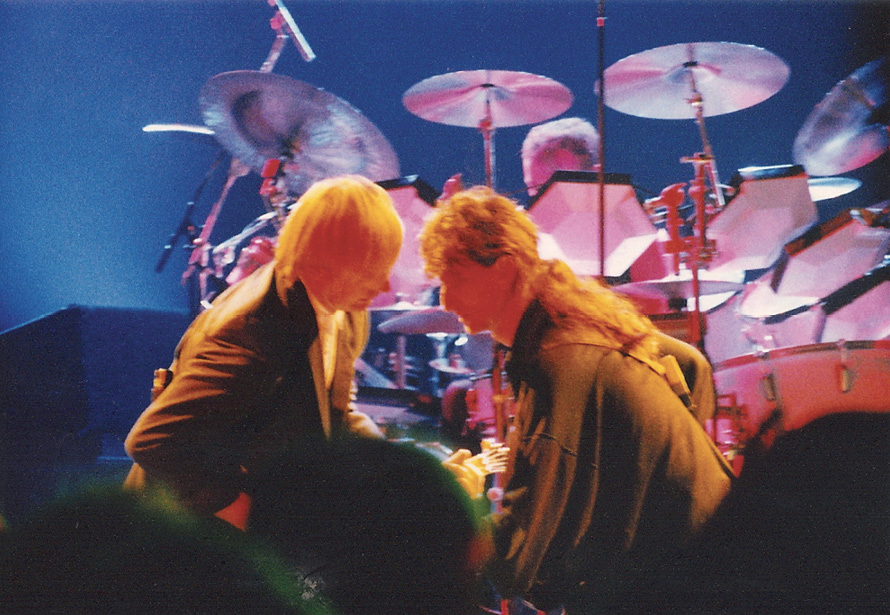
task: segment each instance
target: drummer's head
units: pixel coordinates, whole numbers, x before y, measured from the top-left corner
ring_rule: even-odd
[[[521,153],[524,179],[530,195],[536,194],[540,185],[547,181],[556,170],[593,170],[597,168],[600,137],[596,129],[583,118],[570,117],[539,124],[531,129],[524,140]]]
[[[328,311],[340,309],[353,310],[366,308],[377,294],[387,291],[390,272],[398,256],[403,236],[402,223],[387,192],[375,183],[361,176],[349,175],[319,181],[307,190],[295,205],[280,233],[276,250],[276,279],[280,291],[289,289],[299,280],[316,303]]]

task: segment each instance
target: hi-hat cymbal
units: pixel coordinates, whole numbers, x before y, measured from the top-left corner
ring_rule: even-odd
[[[793,146],[793,160],[802,165],[810,175],[832,175],[844,173],[863,166],[877,158],[890,148],[888,97],[888,83],[890,79],[890,63],[884,58],[866,64],[835,85],[811,112],[797,136]]]
[[[282,159],[287,189],[296,194],[301,194],[316,181],[329,177],[346,174],[358,174],[377,182],[400,176],[397,156],[383,134],[354,107],[331,93],[285,76],[258,71],[241,70],[218,74],[206,82],[200,93],[200,107],[206,125],[214,131],[217,139],[230,154],[259,173],[268,159]]]
[[[383,333],[412,334],[448,334],[459,335],[466,331],[456,315],[438,307],[431,307],[418,311],[409,312],[389,319],[383,322],[377,327],[379,332]]]
[[[790,71],[786,63],[769,51],[755,46],[726,42],[699,42],[669,45],[641,52],[619,60],[604,71],[605,89],[604,105],[621,112],[640,117],[660,119],[695,119],[696,111],[690,100],[694,94],[691,79],[695,80],[695,89],[701,94],[703,117],[715,116],[747,108],[766,100],[781,89],[787,81]]]
[[[448,73],[427,78],[408,89],[403,96],[403,103],[408,111],[426,120],[449,125],[468,127],[477,127],[490,115],[492,122],[491,128],[508,127],[532,124],[548,120],[566,111],[573,103],[573,96],[569,89],[553,79],[524,72],[496,70],[474,70]]]

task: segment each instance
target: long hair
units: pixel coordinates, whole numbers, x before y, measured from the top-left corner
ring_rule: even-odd
[[[365,177],[354,175],[319,180],[303,194],[289,215],[279,236],[276,251],[276,266],[280,280],[290,288],[308,267],[319,266],[352,268],[359,271],[375,262],[394,262],[402,245],[403,227],[391,199],[385,190]]]
[[[509,255],[517,262],[523,282],[569,340],[581,332],[593,330],[610,346],[638,354],[647,359],[655,359],[658,351],[653,325],[628,299],[616,293],[597,280],[581,280],[560,260],[541,260],[537,248],[538,232],[534,224],[515,202],[494,192],[486,187],[478,186],[457,193],[448,200],[440,203],[427,220],[420,234],[421,252],[425,262],[425,272],[432,277],[440,277],[450,266],[471,261],[489,267],[502,256]]]

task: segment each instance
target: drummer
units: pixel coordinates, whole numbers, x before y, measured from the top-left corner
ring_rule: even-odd
[[[568,117],[536,125],[529,131],[522,144],[521,155],[524,181],[531,197],[537,194],[539,188],[558,170],[570,170],[593,171],[599,169],[600,136],[596,128],[586,120],[578,117]]]

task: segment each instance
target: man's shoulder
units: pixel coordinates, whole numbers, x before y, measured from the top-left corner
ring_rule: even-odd
[[[271,289],[274,295],[271,275],[258,275],[259,271],[225,291],[203,312],[195,319],[187,332],[186,337],[194,339],[220,338],[225,339],[262,328],[263,313],[269,311],[267,305]]]

